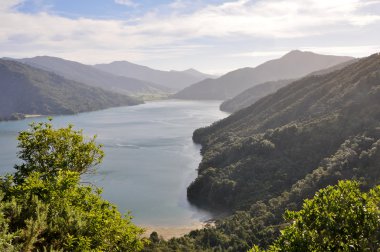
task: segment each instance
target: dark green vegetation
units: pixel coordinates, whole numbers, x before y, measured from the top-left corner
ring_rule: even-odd
[[[207,100],[211,99],[216,100],[222,100],[229,99],[239,94],[245,90],[259,84],[267,82],[288,79],[294,79],[302,77],[312,72],[332,67],[333,66],[351,60],[351,57],[345,57],[315,54],[311,52],[292,51],[278,59],[272,60],[262,64],[254,68],[243,68],[228,73],[216,79],[208,79],[192,85],[173,95],[173,98],[184,99],[203,100]]]
[[[118,76],[99,70],[94,67],[76,62],[54,57],[42,56],[37,57],[21,59],[19,61],[37,68],[55,73],[67,79],[85,84],[89,86],[101,88],[108,91],[118,92],[118,93],[137,96],[145,94],[161,94],[166,93],[170,90],[163,86],[157,85],[153,83],[133,78]]]
[[[342,181],[334,187],[330,186],[317,192],[314,198],[310,200],[306,200],[300,212],[287,211],[285,215],[286,220],[293,223],[284,229],[278,240],[270,247],[269,251],[284,251],[288,252],[297,251],[378,251],[380,244],[380,212],[379,208],[380,204],[380,186],[373,188],[367,193],[361,192],[358,183],[347,181]]]
[[[139,65],[126,61],[117,61],[107,64],[100,64],[93,66],[98,69],[115,75],[138,79],[163,86],[177,91],[182,89],[190,85],[198,82],[208,78],[214,77],[206,74],[205,74],[193,69],[189,69],[184,71],[165,71],[153,69],[148,67]]]
[[[253,104],[260,99],[266,96],[291,83],[294,80],[278,80],[280,81],[265,82],[267,83],[260,84],[246,90],[231,99],[224,101],[220,106],[220,110],[232,113],[247,107]]]
[[[101,147],[94,142],[94,138],[88,140],[83,137],[81,131],[74,131],[71,126],[61,129],[54,129],[49,123],[31,124],[30,131],[21,132],[18,138],[20,151],[18,155],[24,162],[15,166],[17,171],[15,175],[8,175],[0,178],[0,251],[132,251],[140,251],[146,242],[139,237],[144,231],[131,223],[131,217],[121,215],[115,206],[102,199],[100,189],[90,185],[85,185],[81,181],[80,174],[85,173],[102,160],[103,154]]]
[[[31,67],[27,65],[13,61],[5,60],[0,60],[0,74],[1,78],[0,83],[0,120],[15,119],[23,118],[24,114],[40,114],[44,115],[61,114],[69,114],[102,109],[118,106],[133,105],[140,104],[141,101],[127,96],[109,92],[99,88],[90,87],[80,83],[66,79],[55,74]]]
[[[274,244],[285,246],[290,241],[298,239],[299,235],[312,218],[322,217],[331,210],[342,211],[348,206],[340,203],[333,209],[324,209],[321,205],[324,201],[317,196],[313,203],[307,202],[300,214],[290,214],[284,222],[283,215],[286,210],[295,210],[300,209],[304,200],[312,197],[320,189],[347,179],[360,181],[364,191],[374,187],[380,183],[380,54],[376,54],[327,75],[314,75],[303,78],[258,101],[253,105],[234,114],[206,128],[199,129],[194,132],[194,140],[203,146],[202,151],[203,159],[199,167],[198,178],[188,187],[188,197],[190,201],[202,207],[231,212],[229,217],[216,221],[215,227],[194,231],[179,239],[173,239],[166,242],[160,240],[149,247],[153,251],[245,251],[256,245],[267,249],[280,236],[280,230],[289,225],[288,221],[293,218],[298,219],[305,218],[301,225],[286,229],[284,236]],[[380,247],[378,243],[373,246],[373,240],[369,240],[360,245],[353,243],[353,251],[363,251],[362,248]],[[283,251],[307,251],[308,243],[299,244],[299,250],[284,247]],[[348,217],[336,228],[343,227],[354,218],[347,213],[341,217]],[[309,229],[311,240],[313,230],[324,230],[324,225],[317,224]],[[365,227],[379,229],[371,224],[374,219],[370,215]],[[313,208],[321,214],[310,218],[310,212]],[[378,242],[378,233],[372,234],[367,237]],[[322,241],[316,251],[326,251],[324,245]],[[357,243],[357,236],[353,236],[351,240]],[[357,201],[348,194],[347,199]],[[348,185],[354,194],[356,189]],[[343,230],[342,235],[352,231]],[[331,223],[341,222],[338,218]],[[332,191],[331,199],[335,199]],[[330,193],[331,189],[325,189]]]

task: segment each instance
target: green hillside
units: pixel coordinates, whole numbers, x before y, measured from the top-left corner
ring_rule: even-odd
[[[199,168],[199,177],[189,188],[189,199],[202,205],[213,206],[231,206],[234,210],[257,200],[277,195],[317,167],[323,159],[331,155],[349,138],[361,134],[368,129],[374,129],[379,126],[380,106],[380,56],[376,54],[338,71],[322,76],[311,76],[297,81],[276,93],[266,97],[257,102],[252,106],[242,110],[208,128],[197,130],[194,134],[194,141],[203,144],[203,159]],[[212,184],[220,179],[224,182],[219,185],[225,190],[223,194],[217,193],[215,185],[211,191]]]
[[[26,114],[39,114],[43,115],[64,114],[71,114],[108,108],[110,107],[132,105],[140,104],[142,102],[127,96],[105,91],[99,88],[93,88],[77,82],[66,79],[55,74],[31,67],[27,65],[13,61],[5,60],[0,60],[0,90],[0,120],[13,119],[21,118]]]
[[[379,184],[380,178],[380,54],[376,54],[327,75],[305,77],[260,100],[253,105],[234,114],[206,128],[199,129],[194,132],[194,140],[203,146],[202,151],[203,159],[199,167],[197,179],[188,187],[188,197],[191,202],[201,207],[230,213],[229,217],[216,221],[215,227],[210,227],[192,232],[184,237],[166,242],[156,243],[150,248],[163,248],[167,251],[246,251],[255,244],[264,247],[269,246],[280,234],[279,230],[287,226],[283,218],[285,210],[299,210],[304,199],[311,198],[318,190],[327,186],[337,184],[339,180],[352,179],[360,181],[364,191]]]

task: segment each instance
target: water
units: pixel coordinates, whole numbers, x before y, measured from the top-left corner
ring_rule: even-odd
[[[159,226],[185,226],[210,217],[208,213],[191,206],[186,200],[186,188],[196,176],[196,169],[201,159],[199,152],[200,147],[192,142],[192,132],[197,128],[205,126],[226,116],[226,114],[218,110],[220,102],[210,101],[182,101],[171,100],[154,102],[137,106],[116,108],[70,116],[59,116],[54,118],[53,124],[58,127],[73,123],[76,129],[83,129],[85,135],[91,136],[96,134],[98,143],[104,144],[105,158],[103,164],[98,167],[98,174],[84,178],[103,188],[103,197],[116,204],[121,212],[131,211],[134,218],[134,222],[140,225]],[[27,129],[30,122],[35,121],[46,121],[46,118],[30,118],[20,121],[0,122],[0,173],[13,172],[13,165],[18,162],[16,157],[17,147],[16,137],[19,131]]]

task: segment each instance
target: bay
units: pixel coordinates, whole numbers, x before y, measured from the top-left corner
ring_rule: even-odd
[[[212,215],[190,205],[186,198],[186,188],[196,176],[196,169],[201,159],[200,152],[200,147],[192,142],[192,132],[197,128],[209,125],[218,120],[224,118],[227,114],[219,110],[220,101],[188,101],[166,100],[151,102],[136,106],[115,108],[99,111],[67,116],[54,116],[53,124],[58,128],[72,123],[75,129],[83,129],[84,134],[88,136],[97,135],[97,142],[102,144],[106,155],[103,163],[99,167],[96,175],[87,175],[82,179],[103,188],[103,197],[116,204],[121,212],[131,211],[135,224],[146,226],[157,226],[176,227],[190,225],[197,222],[207,220]],[[46,118],[30,118],[20,121],[0,122],[0,173],[14,172],[13,165],[20,162],[16,157],[17,149],[17,143],[16,138],[19,131],[27,129],[29,124],[33,121],[46,121]]]

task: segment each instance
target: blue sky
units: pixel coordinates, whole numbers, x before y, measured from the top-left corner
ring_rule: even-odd
[[[380,0],[191,0],[0,0],[0,49],[4,57],[32,57],[38,55],[51,55],[90,64],[109,62],[116,60],[126,60],[155,68],[167,70],[172,69],[179,70],[194,68],[207,72],[221,74],[241,67],[254,66],[270,59],[277,58],[289,51],[295,49],[307,50],[325,54],[346,55],[361,57],[380,51]]]
[[[166,7],[176,1],[170,0],[136,0],[132,1],[124,0],[117,1],[113,0],[30,0],[28,1],[24,1],[18,8],[19,11],[26,13],[37,13],[44,9],[56,14],[72,18],[76,18],[81,17],[111,19],[117,18],[122,19],[128,17],[141,15],[150,11],[160,10],[162,13],[169,8]],[[194,10],[210,4],[219,4],[229,2],[228,0],[210,0],[206,1],[194,1],[188,11]]]

